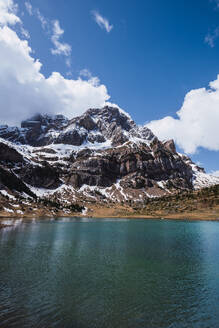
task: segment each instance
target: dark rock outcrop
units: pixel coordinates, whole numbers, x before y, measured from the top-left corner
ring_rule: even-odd
[[[59,172],[52,167],[46,163],[45,162],[44,166],[34,166],[30,165],[20,172],[20,176],[25,183],[34,187],[41,188],[51,189],[55,189],[61,185],[61,182],[59,178]]]
[[[0,143],[0,162],[5,161],[15,163],[20,163],[24,162],[23,156],[17,151],[13,148],[9,147],[8,145],[1,142]]]
[[[87,135],[86,133],[82,134],[81,134],[75,129],[72,130],[64,133],[60,133],[58,137],[54,140],[54,143],[61,144],[61,143],[66,144],[72,145],[79,146],[86,140]]]
[[[9,190],[21,193],[24,193],[34,198],[36,197],[34,193],[25,185],[21,179],[22,178],[17,177],[12,171],[9,171],[4,168],[1,165],[0,168],[0,189],[9,189]]]

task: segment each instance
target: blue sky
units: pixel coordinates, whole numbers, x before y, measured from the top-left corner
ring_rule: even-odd
[[[213,49],[203,42],[209,30],[216,28],[219,23],[219,10],[214,10],[215,5],[207,0],[196,0],[162,1],[123,1],[113,0],[109,1],[45,0],[36,0],[31,3],[39,8],[45,16],[51,19],[59,19],[61,26],[65,31],[64,38],[72,47],[72,74],[76,77],[81,69],[87,68],[107,86],[111,99],[129,112],[137,122],[142,123],[154,119],[158,119],[167,114],[172,115],[181,107],[185,95],[189,90],[209,85],[209,81],[214,80],[219,72],[219,41]],[[43,71],[46,75],[56,70],[65,74],[68,70],[63,63],[63,58],[51,56],[49,50],[51,46],[40,28],[38,20],[26,15],[23,20],[31,35],[30,44],[43,64]],[[110,33],[106,33],[97,26],[92,19],[90,12],[96,9],[115,26]]]
[[[101,84],[106,85],[111,103],[116,103],[130,114],[137,123],[142,124],[155,120],[159,121],[153,127],[160,131],[160,119],[170,115],[174,120],[178,118],[176,113],[182,106],[186,94],[192,90],[208,87],[209,82],[216,80],[219,73],[219,1],[215,0],[165,0],[150,1],[110,0],[73,0],[36,0],[28,1],[32,6],[32,14],[28,13],[24,0],[13,2],[19,5],[16,14],[22,21],[22,25],[29,33],[28,43],[33,51],[32,57],[39,59],[42,64],[41,72],[47,78],[54,72],[60,72],[66,79],[77,79],[83,69],[87,69],[91,75],[99,78]],[[186,151],[196,162],[200,162],[209,172],[219,170],[219,152],[218,141],[213,147],[209,146],[212,139],[208,142],[196,140],[195,145],[184,144],[182,133],[178,136],[174,129],[166,132],[167,126],[159,137],[170,136],[171,131],[179,146],[181,151]],[[69,54],[52,54],[51,50],[54,46],[52,23],[57,19],[63,32],[59,41],[70,46],[71,50]],[[110,32],[98,25],[95,19],[94,11],[109,22]],[[183,123],[180,128],[187,134],[190,129],[194,129],[194,125],[187,126]],[[42,27],[37,11],[48,22],[47,26]],[[202,130],[208,135],[212,131],[210,124]],[[219,140],[219,134],[214,137]],[[219,117],[217,113],[214,121]],[[206,111],[209,109],[206,103]],[[70,61],[71,65],[65,63]]]

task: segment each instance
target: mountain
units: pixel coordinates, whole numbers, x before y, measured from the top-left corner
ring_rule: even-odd
[[[138,126],[127,113],[118,108],[107,106],[101,109],[89,109],[82,115],[70,120],[61,115],[37,115],[21,123],[21,128],[4,125],[0,126],[0,203],[8,199],[14,202],[28,199],[27,205],[32,201],[36,202],[43,199],[51,202],[55,202],[69,211],[68,207],[76,203],[82,204],[103,203],[127,203],[136,202],[140,203],[147,199],[173,194],[182,191],[198,189],[219,183],[219,178],[206,174],[204,170],[193,163],[189,157],[177,152],[173,140],[161,141],[145,126]],[[12,206],[2,206],[2,211],[8,210],[8,214],[17,211]],[[26,212],[24,207],[21,212]]]

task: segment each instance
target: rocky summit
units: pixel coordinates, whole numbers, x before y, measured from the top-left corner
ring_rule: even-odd
[[[77,202],[84,204],[95,202],[105,203],[142,202],[146,199],[172,194],[181,191],[197,189],[219,183],[219,178],[206,174],[204,170],[193,163],[188,156],[178,153],[173,140],[161,141],[145,126],[138,126],[127,113],[116,107],[107,106],[101,109],[89,109],[82,115],[69,120],[61,115],[37,115],[21,123],[21,127],[9,127],[5,125],[0,126],[0,197],[15,201],[17,199],[46,199],[64,204],[70,204]],[[14,211],[13,207],[9,206],[3,208],[9,211]]]

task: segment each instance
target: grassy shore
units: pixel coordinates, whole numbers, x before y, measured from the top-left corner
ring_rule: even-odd
[[[211,208],[213,209],[191,211],[193,212],[186,211],[180,213],[176,212],[169,213],[166,211],[156,211],[153,213],[147,213],[147,211],[132,211],[131,208],[126,208],[117,206],[113,208],[102,207],[98,206],[93,206],[92,210],[89,210],[87,214],[89,217],[98,218],[131,218],[135,219],[139,218],[144,219],[165,219],[198,220],[219,221],[219,207]]]
[[[128,206],[117,205],[113,207],[103,206],[99,205],[95,205],[89,206],[89,203],[87,209],[88,207],[87,213],[83,215],[79,212],[75,212],[67,213],[60,211],[54,214],[50,213],[49,210],[37,212],[37,210],[34,214],[23,215],[21,216],[17,214],[13,215],[8,215],[8,213],[3,214],[0,218],[0,229],[6,226],[2,222],[7,218],[16,219],[23,218],[27,220],[30,219],[36,218],[66,217],[71,217],[73,216],[78,217],[103,218],[115,218],[146,219],[160,219],[195,220],[219,221],[219,206],[216,206],[210,209],[203,209],[192,211],[174,212],[170,213],[167,211],[156,211],[152,213],[150,212],[147,213],[147,210],[142,211],[142,210],[137,211]]]
[[[96,218],[138,218],[147,219],[151,218],[158,219],[162,218],[166,219],[201,220],[210,220],[219,221],[219,185],[215,186],[196,191],[185,191],[158,198],[149,198],[144,200],[138,201],[114,202],[110,201],[106,202],[98,202],[73,204],[68,208],[62,208],[61,203],[57,203],[50,201],[39,201],[25,207],[21,203],[14,213],[4,211],[6,204],[2,204],[2,210],[0,210],[0,226],[3,218],[37,218],[82,216],[86,216]],[[82,210],[86,208],[86,211]]]
[[[149,198],[143,201],[137,202],[109,203],[104,206],[97,203],[90,206],[87,214],[93,217],[114,217],[137,218],[157,218],[193,220],[219,220],[219,185],[218,185],[196,191],[185,191],[158,198]]]

